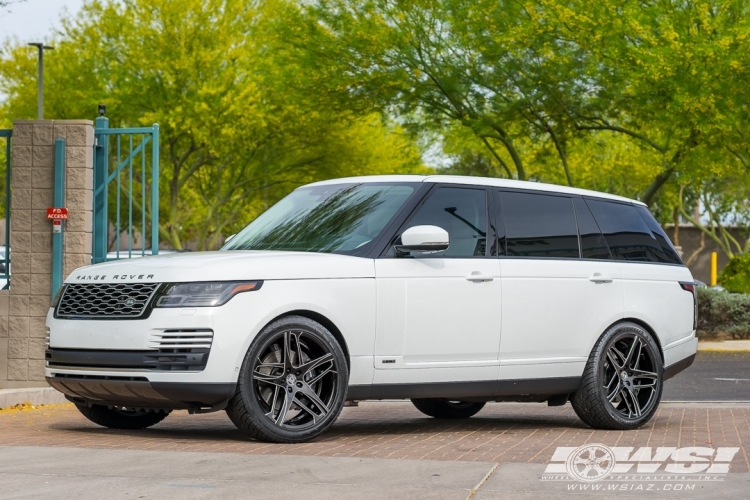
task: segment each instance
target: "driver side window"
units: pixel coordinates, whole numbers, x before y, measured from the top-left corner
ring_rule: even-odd
[[[433,191],[408,224],[404,229],[416,226],[427,225],[437,226],[447,231],[450,238],[450,244],[448,249],[431,255],[437,257],[482,257],[486,255],[487,229],[487,209],[486,192],[482,189],[442,187]]]

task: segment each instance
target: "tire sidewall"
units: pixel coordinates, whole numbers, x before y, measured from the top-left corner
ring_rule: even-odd
[[[614,421],[622,428],[638,428],[650,420],[658,408],[663,390],[663,364],[660,350],[654,339],[645,329],[634,323],[627,322],[613,326],[602,338],[597,347],[595,372],[595,378],[599,396],[608,415]],[[612,344],[621,338],[630,335],[636,335],[649,347],[655,365],[654,369],[658,376],[658,381],[653,403],[650,409],[640,417],[635,419],[629,419],[620,414],[608,400],[604,386],[604,365],[607,351]]]
[[[348,369],[345,355],[339,344],[330,332],[320,324],[307,318],[292,316],[275,321],[263,329],[251,344],[243,362],[238,381],[238,390],[235,397],[240,397],[245,406],[251,414],[255,424],[262,428],[263,432],[271,435],[280,440],[292,442],[303,440],[316,436],[323,432],[337,419],[347,395],[348,385]],[[312,337],[326,348],[333,354],[336,370],[338,375],[337,379],[336,394],[330,406],[330,412],[322,421],[315,425],[301,430],[289,430],[276,426],[269,420],[259,402],[253,387],[252,374],[254,361],[267,346],[270,339],[287,330],[303,330],[307,336]]]

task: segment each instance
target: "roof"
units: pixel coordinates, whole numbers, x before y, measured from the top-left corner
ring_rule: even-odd
[[[332,185],[332,184],[349,183],[390,182],[420,182],[477,185],[521,189],[596,197],[634,203],[646,206],[642,202],[611,194],[559,185],[527,181],[523,181],[495,178],[449,175],[382,175],[378,176],[364,176],[334,179],[312,183],[307,186]]]

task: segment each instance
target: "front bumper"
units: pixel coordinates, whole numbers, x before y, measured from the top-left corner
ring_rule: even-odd
[[[209,384],[224,384],[235,385],[247,349],[261,328],[278,314],[261,292],[239,294],[222,307],[155,309],[148,318],[112,320],[75,320],[54,318],[51,309],[47,319],[49,334],[49,349],[45,376],[59,385],[57,379],[76,380],[99,380],[93,385],[95,392],[102,381],[119,381],[136,378],[155,387],[159,384],[184,384],[183,388]],[[76,391],[68,389],[71,396],[80,397]],[[86,382],[79,389],[89,388],[93,384]],[[142,384],[136,384],[133,390],[141,391]],[[202,401],[199,396],[187,401]]]
[[[232,383],[219,384],[199,383],[150,382],[144,377],[117,377],[83,376],[58,374],[46,378],[49,385],[66,395],[72,401],[83,404],[94,404],[152,409],[177,409],[200,410],[223,409],[227,400],[234,395],[236,384]]]
[[[48,364],[52,369],[64,369],[68,367],[82,367],[104,369],[110,368],[138,370],[174,371],[201,371],[206,368],[211,348],[202,348],[164,349],[144,351],[59,349],[46,349],[45,357]]]

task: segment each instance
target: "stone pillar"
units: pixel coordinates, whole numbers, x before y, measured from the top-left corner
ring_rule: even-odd
[[[63,258],[64,278],[78,267],[89,264],[91,260],[93,208],[93,122],[86,120],[61,120],[27,121],[14,121],[11,162],[11,283],[9,297],[7,364],[6,382],[0,382],[0,387],[43,386],[47,329],[45,323],[51,299],[52,225],[46,218],[46,209],[53,206],[54,168],[54,143],[57,138],[66,139],[66,206],[69,210],[69,218],[64,227]]]

